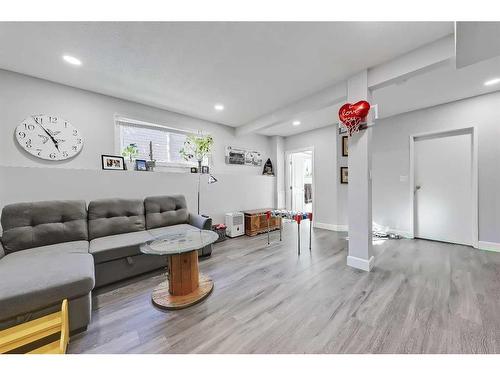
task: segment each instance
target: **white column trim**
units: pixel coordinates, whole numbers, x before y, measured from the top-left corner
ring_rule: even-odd
[[[359,269],[365,271],[369,271],[373,268],[374,262],[374,256],[371,256],[369,260],[364,259],[352,256],[348,256],[347,259],[347,265],[351,267]]]

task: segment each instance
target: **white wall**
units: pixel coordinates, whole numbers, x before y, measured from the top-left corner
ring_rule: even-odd
[[[271,155],[271,143],[269,137],[252,134],[236,137],[234,128],[205,121],[144,105],[62,85],[0,69],[0,112],[2,116],[0,126],[0,165],[12,166],[47,167],[93,169],[101,169],[101,154],[116,154],[114,138],[114,115],[120,115],[126,117],[193,131],[201,130],[211,133],[215,140],[213,152],[213,172],[218,173],[229,173],[259,175],[263,173],[261,167],[227,165],[224,161],[224,152],[227,145],[253,149],[263,152],[264,161]],[[82,132],[85,142],[82,152],[75,158],[60,162],[44,161],[31,156],[19,148],[13,137],[15,127],[31,114],[56,114],[68,120]]]
[[[500,116],[498,112],[500,105],[500,92],[493,93],[377,120],[373,130],[373,222],[407,234],[410,230],[409,207],[409,180],[404,180],[409,174],[409,135],[414,134],[474,126],[478,128],[479,220],[479,241],[500,243]],[[346,158],[341,156],[341,138],[333,126],[300,134],[285,138],[285,150],[292,150],[311,146],[315,146],[315,160],[316,190],[315,202],[317,222],[328,224],[330,228],[342,229],[347,223],[347,203],[348,185],[339,184],[340,166],[347,165]]]
[[[155,173],[131,171],[129,172],[56,168],[6,167],[0,165],[0,208],[9,203],[28,201],[65,199],[82,199],[88,202],[93,199],[118,197],[125,198],[142,198],[153,195],[185,194],[190,212],[196,213],[197,203],[197,183],[198,175],[187,173],[170,173],[162,172]],[[270,207],[274,198],[273,190],[275,182],[274,178],[267,176],[239,175],[234,174],[217,174],[218,182],[214,184],[207,184],[207,176],[202,174],[200,212],[210,215],[215,222],[224,222],[224,212],[235,211],[260,207]]]
[[[220,182],[210,185],[202,184],[203,194],[201,212],[212,215],[215,221],[221,221],[225,212],[237,210],[274,206],[276,178],[262,175],[262,167],[226,165],[224,161],[225,146],[229,145],[262,151],[264,160],[271,156],[271,143],[269,137],[258,135],[235,136],[234,128],[208,122],[167,111],[6,71],[0,69],[0,208],[7,203],[22,201],[54,199],[91,199],[109,197],[142,197],[154,194],[170,194],[181,193],[187,195],[190,211],[196,211],[196,196],[197,176],[186,173],[107,171],[101,171],[101,154],[116,154],[114,136],[114,119],[115,115],[196,131],[201,130],[211,133],[214,137],[213,164],[212,172]],[[72,122],[84,135],[85,143],[81,153],[73,159],[59,162],[42,161],[31,156],[20,148],[14,138],[14,129],[28,115],[42,113],[47,114],[54,113]]]
[[[280,208],[285,208],[285,151],[284,146],[285,142],[283,137],[279,136],[274,136],[271,138],[272,146],[272,153],[271,160],[273,164],[274,173],[276,177],[275,195],[275,199],[273,207]]]
[[[341,135],[337,135],[337,150],[336,154],[337,158],[337,175],[338,177],[336,181],[337,193],[337,208],[336,223],[339,230],[347,230],[348,226],[348,184],[344,184],[340,183],[340,167],[348,167],[348,157],[342,156],[342,136],[347,134]],[[338,134],[338,127],[336,127],[337,133]]]
[[[318,129],[285,138],[285,151],[291,151],[308,147],[314,147],[314,181],[313,194],[314,218],[315,224],[322,224],[333,225],[337,224],[337,183],[338,179],[337,162],[337,131],[335,126],[329,126],[327,127]],[[285,187],[287,183],[285,179]]]
[[[379,224],[405,232],[410,230],[409,211],[410,207],[409,196],[409,181],[400,182],[400,176],[409,176],[409,135],[458,128],[476,126],[478,131],[478,168],[479,190],[479,241],[500,243],[500,117],[498,113],[500,106],[500,92],[489,94],[412,112],[384,119],[378,120],[373,130],[373,220]]]

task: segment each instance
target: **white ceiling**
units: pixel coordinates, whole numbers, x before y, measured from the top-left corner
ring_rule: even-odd
[[[302,123],[298,126],[293,126],[293,120],[288,120],[272,126],[263,129],[256,132],[259,134],[271,136],[275,135],[288,136],[335,124],[338,122],[338,112],[342,104],[339,103],[314,111],[297,115],[294,117]]]
[[[500,57],[497,57],[456,70],[454,61],[450,61],[449,64],[439,67],[433,70],[413,77],[405,81],[382,88],[373,92],[372,103],[378,104],[379,116],[381,118],[454,101],[499,90],[500,84],[489,86],[484,86],[484,82],[495,77],[500,77]]]
[[[433,106],[492,92],[500,90],[500,84],[485,87],[484,82],[500,76],[500,57],[496,57],[458,69],[455,65],[455,61],[451,59],[445,64],[437,66],[430,70],[373,91],[371,103],[378,105],[378,113],[380,119],[403,113]],[[258,130],[258,134],[288,136],[338,123],[338,110],[342,102],[322,109],[296,115],[295,118],[301,121],[301,126],[293,127],[291,119],[270,127]]]
[[[377,65],[453,32],[453,22],[323,22],[309,23],[303,22],[191,23],[181,22],[143,23],[94,22],[76,23],[10,23],[2,22],[0,28],[0,68],[14,71],[93,91],[135,101],[233,126],[240,126],[344,79],[365,68]],[[317,120],[306,117],[296,131],[319,126],[334,112],[334,108],[318,111]],[[80,67],[70,66],[61,60],[63,53],[78,57],[84,64]],[[212,107],[218,101],[227,107],[223,112],[216,112]],[[284,124],[277,124],[275,130],[284,134],[288,131]]]

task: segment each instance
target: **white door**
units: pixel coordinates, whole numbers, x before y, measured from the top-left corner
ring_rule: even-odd
[[[312,194],[313,190],[313,154],[312,150],[289,153],[287,159],[288,167],[287,178],[288,184],[287,188],[286,205],[287,209],[294,210],[292,211],[312,212],[312,202],[313,198]]]
[[[304,211],[304,171],[305,155],[302,153],[296,153],[291,155],[292,164],[291,168],[292,172],[292,211]]]
[[[472,134],[459,134],[431,138],[425,137],[415,140],[415,168],[415,237],[420,238],[469,245],[473,245],[472,188]]]

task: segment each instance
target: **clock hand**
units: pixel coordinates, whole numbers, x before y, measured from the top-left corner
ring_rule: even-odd
[[[60,152],[58,145],[58,143],[50,133],[39,123],[35,117],[33,117],[34,121],[40,126],[53,142],[55,147],[56,147],[57,151]]]

